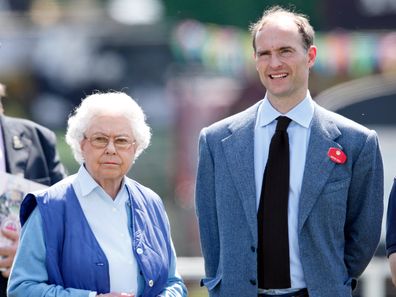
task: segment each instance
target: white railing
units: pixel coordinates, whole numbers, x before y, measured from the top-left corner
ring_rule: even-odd
[[[386,297],[386,279],[391,277],[389,265],[386,257],[376,257],[372,259],[369,265],[366,269],[361,278],[362,292],[362,297],[373,297],[371,296]]]
[[[178,271],[183,278],[187,280],[195,281],[199,281],[204,275],[205,274],[204,269],[204,265],[203,258],[201,257],[178,257],[177,261]]]
[[[361,297],[386,297],[386,279],[390,277],[390,271],[388,263],[386,257],[375,257],[371,262],[363,274],[360,279],[361,291]],[[204,274],[204,269],[203,258],[199,257],[178,257],[178,268],[179,272],[185,280],[195,281],[199,281]]]

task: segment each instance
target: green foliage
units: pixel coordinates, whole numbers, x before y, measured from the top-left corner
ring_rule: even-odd
[[[78,171],[79,165],[75,160],[72,153],[71,149],[65,141],[65,131],[56,131],[57,139],[57,146],[58,152],[60,156],[60,159],[62,163],[66,169],[69,175],[76,173]]]

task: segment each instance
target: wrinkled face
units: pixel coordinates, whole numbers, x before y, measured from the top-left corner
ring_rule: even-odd
[[[302,100],[306,95],[308,87],[308,83],[309,69],[313,66],[316,55],[316,47],[312,46],[307,50],[303,47],[303,42],[297,26],[292,19],[281,16],[273,20],[269,20],[256,35],[256,51],[255,55],[256,67],[261,81],[267,90],[267,94],[270,100],[288,100],[295,101]]]
[[[132,166],[135,155],[136,147],[132,133],[130,122],[125,117],[104,115],[102,116],[97,116],[93,118],[85,133],[85,137],[81,142],[81,149],[85,165],[88,171],[98,184],[102,186],[107,182],[112,182],[119,183]]]

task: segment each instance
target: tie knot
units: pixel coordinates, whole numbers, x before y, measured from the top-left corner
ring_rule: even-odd
[[[280,116],[277,118],[277,122],[276,131],[286,131],[288,126],[292,120],[289,118],[285,116]]]

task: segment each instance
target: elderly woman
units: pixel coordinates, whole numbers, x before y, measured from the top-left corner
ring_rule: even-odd
[[[170,234],[169,223],[161,199],[152,191],[126,176],[134,161],[150,143],[150,130],[145,121],[144,113],[134,100],[123,93],[106,93],[87,96],[69,119],[66,140],[72,149],[76,159],[81,165],[78,173],[67,178],[43,192],[27,195],[21,206],[21,223],[23,227],[20,244],[11,273],[8,288],[8,297],[41,296],[71,297],[113,296],[186,296],[187,292],[182,280],[176,270],[176,257]]]

